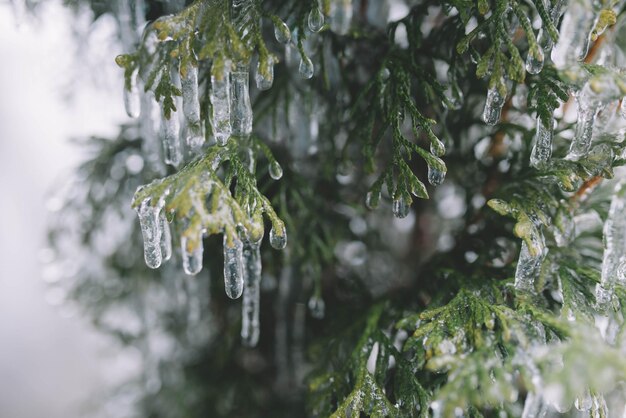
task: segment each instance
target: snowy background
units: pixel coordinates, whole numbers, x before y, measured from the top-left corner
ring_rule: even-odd
[[[0,2],[0,155],[0,418],[70,418],[95,415],[94,408],[109,388],[126,377],[137,366],[136,354],[123,352],[110,340],[100,335],[68,305],[63,303],[63,296],[49,287],[48,282],[56,280],[55,275],[42,267],[41,261],[46,258],[45,243],[46,212],[57,204],[49,193],[63,181],[81,158],[79,148],[69,142],[69,138],[83,138],[91,134],[112,135],[117,132],[117,124],[125,119],[123,112],[121,71],[114,65],[113,57],[120,52],[114,40],[115,22],[107,17],[100,19],[90,28],[88,12],[80,14],[78,23],[59,1],[49,1],[39,8],[36,17],[23,16],[17,27],[13,9],[5,0]],[[106,416],[121,416],[110,410],[105,412]]]

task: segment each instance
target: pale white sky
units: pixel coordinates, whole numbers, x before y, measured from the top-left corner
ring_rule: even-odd
[[[17,29],[9,3],[0,1],[0,158],[0,418],[70,418],[95,415],[91,410],[89,399],[102,398],[106,388],[121,378],[129,364],[113,342],[94,331],[84,319],[64,314],[63,307],[51,306],[52,295],[41,277],[41,267],[38,262],[38,250],[45,246],[46,195],[80,159],[80,154],[68,139],[96,134],[111,135],[117,132],[117,123],[125,120],[121,95],[121,73],[112,60],[118,52],[111,36],[114,30],[113,20],[103,19],[88,32],[89,16],[74,21],[57,0],[45,2],[37,19],[27,18]]]

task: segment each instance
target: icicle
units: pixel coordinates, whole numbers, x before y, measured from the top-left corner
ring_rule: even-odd
[[[595,23],[595,18],[592,4],[590,0],[572,0],[569,3],[561,24],[558,42],[554,47],[551,56],[555,66],[559,69],[564,69],[573,64],[584,59],[588,52],[590,40],[590,34]]]
[[[310,312],[312,317],[316,319],[323,319],[325,314],[325,303],[323,299],[318,295],[312,295],[308,302],[308,308]]]
[[[499,87],[500,86],[496,85],[489,88],[483,114],[483,118],[484,122],[488,125],[495,125],[500,119],[501,111],[503,106],[505,102],[505,96],[502,95]]]
[[[539,236],[533,237],[533,244],[535,247],[532,253],[524,239],[522,242],[521,249],[515,275],[515,289],[533,292],[534,290],[534,283],[539,274],[545,251],[545,243],[543,235],[540,231]],[[534,251],[536,255],[532,255]]]
[[[550,17],[555,27],[558,23],[563,12],[563,8],[565,4],[568,0],[556,0],[551,9],[550,8],[550,1],[544,1],[547,10],[550,10]],[[542,27],[539,31],[537,37],[537,43],[543,47],[545,51],[550,52],[554,45],[554,41],[547,31],[545,31]]]
[[[159,223],[159,208],[156,208],[150,205],[150,198],[145,198],[137,209],[137,213],[139,218],[144,244],[144,256],[147,266],[154,269],[159,267],[162,260],[160,240],[161,242],[161,231]]]
[[[160,249],[163,261],[166,261],[170,259],[172,255],[172,248],[170,227],[168,222],[166,218],[165,211],[161,209],[159,216],[159,225],[161,233],[160,242]]]
[[[410,210],[410,205],[402,194],[400,194],[393,200],[392,207],[392,211],[395,217],[400,218],[405,218],[408,214]]]
[[[183,104],[183,112],[186,124],[186,132],[185,139],[187,144],[193,148],[198,148],[204,143],[205,139],[202,130],[202,126],[200,118],[200,105],[198,91],[198,67],[190,64],[181,72],[181,85]]]
[[[535,51],[529,50],[526,61],[526,70],[531,74],[538,74],[542,70],[544,63],[544,53],[541,47],[538,45]]]
[[[225,233],[223,242],[224,262],[224,275],[225,291],[228,297],[232,299],[237,299],[242,295],[244,283],[243,270],[243,256],[242,252],[243,248],[243,244],[241,240],[237,238],[232,238],[233,243],[229,245],[228,241],[229,241],[228,237]]]
[[[552,151],[553,129],[553,121],[548,121],[548,127],[546,127],[538,115],[536,122],[536,131],[534,139],[534,143],[531,154],[530,161],[530,165],[537,168],[541,167],[550,160]]]
[[[161,121],[160,134],[163,146],[165,163],[177,167],[182,161],[179,132],[180,126],[177,112],[171,112],[168,119],[165,113],[165,108],[162,101],[161,106]]]
[[[203,251],[202,232],[199,230],[197,236],[193,239],[187,237],[184,234],[181,239],[181,244],[183,263],[183,269],[187,275],[195,275],[201,271],[203,266]]]
[[[261,241],[255,243],[251,242],[244,242],[242,252],[244,269],[243,267],[244,281],[242,311],[242,322],[241,335],[243,344],[249,347],[255,347],[258,341],[260,332],[259,325],[260,292],[261,270],[262,269],[261,262],[260,247]]]
[[[278,179],[282,178],[283,173],[283,169],[282,168],[278,162],[274,160],[270,163],[269,168],[269,173],[271,178],[275,180],[280,180]]]
[[[278,249],[285,249],[287,242],[287,235],[286,230],[284,224],[280,223],[275,223],[272,227],[270,231],[270,243],[273,248]]]
[[[436,186],[440,185],[444,180],[446,175],[446,171],[443,171],[438,168],[431,165],[428,165],[428,180],[431,185]]]
[[[324,16],[319,8],[320,7],[315,6],[310,12],[308,16],[308,27],[311,31],[315,33],[320,31],[324,24]]]
[[[566,158],[572,160],[577,160],[584,156],[586,156],[590,149],[594,125],[595,119],[599,109],[594,104],[594,103],[586,99],[584,90],[575,97],[578,103],[578,117],[576,125],[575,135],[571,143],[570,149]]]
[[[249,74],[247,66],[243,65],[237,65],[235,70],[231,74],[231,118],[232,134],[239,136],[249,136],[252,131],[252,111],[249,93]]]
[[[600,283],[596,286],[596,301],[599,307],[607,308],[613,297],[613,286],[618,280],[623,282],[624,278],[620,277],[619,271],[625,260],[626,248],[626,188],[621,182],[616,185],[609,211],[607,219],[604,224],[603,231],[604,250],[603,257]]]
[[[141,99],[139,90],[137,82],[138,76],[138,69],[135,69],[130,76],[129,85],[124,87],[124,104],[127,115],[132,118],[137,118],[140,114],[141,103]]]
[[[590,414],[590,418],[609,418],[609,413],[608,408],[605,400],[602,395],[593,395],[592,398],[592,404]]]
[[[546,415],[547,411],[547,406],[543,400],[543,397],[540,395],[532,392],[528,392],[525,400],[524,407],[521,417],[524,418],[542,418]]]
[[[258,61],[255,75],[255,79],[256,85],[259,90],[266,90],[270,89],[273,83],[274,75],[274,60],[270,55],[263,64],[263,67],[261,61]]]
[[[620,104],[618,111],[620,116],[625,119],[626,119],[626,97],[625,97],[621,99]]]
[[[332,31],[340,35],[344,35],[347,34],[350,28],[353,14],[352,0],[332,0],[330,12],[330,27]]]
[[[310,58],[305,55],[302,55],[301,58],[299,66],[299,72],[303,79],[309,79],[313,77],[314,71],[314,67],[312,62]]]
[[[230,72],[228,69],[231,63],[227,63],[223,66],[227,69],[220,73],[214,68],[211,75],[211,84],[210,101],[212,105],[212,111],[211,124],[213,133],[217,142],[221,146],[225,146],[232,132],[231,121],[231,101]]]
[[[287,44],[291,39],[291,33],[289,27],[282,21],[279,20],[274,22],[274,34],[277,41],[283,44]]]

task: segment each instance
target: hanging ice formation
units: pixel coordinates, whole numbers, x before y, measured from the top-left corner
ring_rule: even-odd
[[[500,78],[492,81],[491,80],[483,113],[483,120],[488,125],[494,125],[499,121],[503,105],[504,105],[506,97],[506,89],[504,79]]]
[[[218,144],[222,146],[226,144],[232,133],[231,118],[231,98],[230,75],[230,62],[226,62],[223,67],[213,65],[211,72],[211,85],[210,98],[212,113],[210,119],[213,133]]]
[[[524,238],[522,242],[521,249],[515,274],[515,288],[524,291],[533,292],[535,280],[539,275],[542,263],[546,253],[545,240],[541,228],[541,224],[539,220],[525,214],[523,218],[518,220],[515,229],[516,235]]]
[[[599,307],[608,308],[613,296],[613,288],[615,283],[626,283],[626,276],[624,275],[626,266],[626,189],[623,182],[619,182],[616,186],[610,207],[607,219],[604,224],[603,230],[604,252],[603,257],[600,283],[596,287],[596,300]]]
[[[171,112],[167,114],[163,100],[161,103],[161,116],[160,135],[163,147],[164,157],[165,163],[176,167],[182,162],[182,154],[179,135],[180,125],[177,112]]]
[[[242,253],[243,259],[243,290],[242,313],[242,324],[241,335],[243,343],[250,347],[256,346],[260,335],[259,324],[260,294],[261,268],[260,241],[256,242],[244,241]]]
[[[192,64],[188,64],[183,68],[181,68],[181,85],[183,104],[183,112],[185,119],[185,138],[187,145],[193,148],[197,148],[201,146],[205,140],[202,128],[202,124],[200,118],[200,106],[198,90],[198,67]]]
[[[545,164],[550,160],[552,152],[553,129],[553,121],[551,120],[545,122],[537,115],[536,124],[536,130],[534,138],[534,144],[531,152],[530,165],[538,168]]]
[[[132,118],[137,118],[140,114],[140,99],[141,101],[138,85],[137,86],[138,78],[138,69],[135,69],[131,74],[130,78],[127,85],[125,85],[123,94],[125,110],[128,116]]]
[[[569,66],[585,58],[589,49],[591,32],[595,22],[595,15],[593,5],[591,0],[571,0],[566,10],[561,24],[558,41],[552,51],[551,58],[555,65],[559,69],[565,69]],[[555,8],[559,6],[558,3]]]
[[[529,51],[526,62],[526,68],[529,73],[536,74],[542,70],[544,63],[546,53],[550,54],[554,44],[554,41],[546,30],[541,26],[538,32],[537,39],[537,49]],[[550,1],[543,0],[544,8],[549,11],[549,16],[553,24],[557,25],[563,11],[563,7],[566,1],[567,0],[557,0],[554,4]]]
[[[238,136],[249,136],[252,131],[252,126],[253,118],[249,92],[249,73],[247,65],[237,65],[235,69],[231,74],[231,120],[232,134]]]

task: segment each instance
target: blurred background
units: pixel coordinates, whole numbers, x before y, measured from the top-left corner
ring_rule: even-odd
[[[42,267],[50,251],[46,250],[45,228],[48,211],[58,209],[59,202],[51,197],[81,158],[80,148],[69,140],[93,135],[114,135],[125,117],[122,104],[122,75],[112,59],[119,51],[115,35],[115,20],[106,16],[99,18],[90,29],[92,18],[87,10],[79,11],[77,17],[58,1],[48,1],[39,6],[36,16],[28,15],[5,0],[0,2],[0,153],[0,418],[69,418],[81,416],[95,416],[95,401],[110,388],[133,373],[138,363],[137,354],[118,346],[113,339],[101,335],[68,304],[62,303],[64,296],[48,285],[60,277],[58,272]]]

